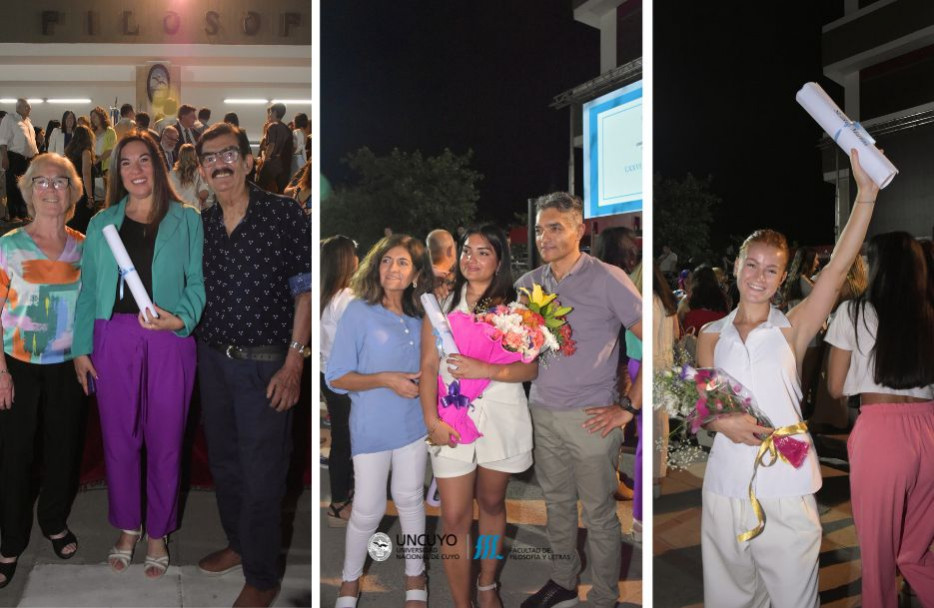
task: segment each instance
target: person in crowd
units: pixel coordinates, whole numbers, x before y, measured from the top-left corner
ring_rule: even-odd
[[[39,126],[34,126],[36,144],[38,149],[39,153],[45,153],[46,151],[45,131]]]
[[[303,113],[298,113],[294,119],[294,128],[292,132],[293,138],[293,150],[291,170],[292,176],[310,160],[306,152],[306,139],[310,137],[311,131],[311,125],[307,114]]]
[[[282,121],[286,111],[286,106],[281,103],[275,103],[267,108],[267,121],[265,133],[260,146],[260,168],[258,172],[258,184],[263,188],[273,192],[282,193],[289,180],[291,163],[293,151],[293,137],[291,131]]]
[[[110,156],[117,142],[116,133],[110,123],[110,119],[106,111],[100,106],[96,106],[90,114],[91,129],[95,136],[95,165],[94,176],[102,178],[103,195],[108,189]],[[95,191],[99,191],[98,184],[95,184]]]
[[[349,422],[352,402],[346,393],[332,391],[326,383],[324,373],[334,340],[338,324],[348,304],[353,298],[350,281],[358,266],[355,241],[345,236],[339,235],[322,240],[320,248],[321,270],[320,320],[321,342],[320,351],[321,373],[320,382],[331,424],[330,437],[329,472],[331,499],[327,511],[329,527],[345,527],[350,516],[352,506],[353,480],[353,463],[351,457],[351,440]]]
[[[293,200],[264,191],[245,180],[254,162],[246,136],[233,125],[218,123],[207,129],[196,145],[202,175],[214,192],[217,203],[203,212],[205,240],[204,255],[207,305],[198,333],[198,360],[201,402],[210,469],[215,482],[218,508],[228,545],[198,561],[201,571],[214,576],[242,566],[246,581],[234,606],[269,606],[278,591],[281,539],[281,509],[291,452],[292,407],[298,402],[305,357],[310,356],[311,303],[311,249],[310,224]]]
[[[798,249],[790,266],[789,275],[782,292],[782,300],[784,304],[785,310],[790,310],[811,293],[820,262],[817,249],[809,247],[803,247]]]
[[[178,150],[179,136],[178,131],[174,125],[168,125],[162,132],[159,142],[159,151],[162,159],[167,169],[167,171],[174,167],[178,157],[177,148]]]
[[[179,144],[177,148],[184,144],[196,145],[200,135],[195,127],[195,123],[197,118],[197,111],[195,107],[188,104],[182,104],[178,110],[177,121],[175,126],[179,133]]]
[[[124,103],[120,109],[120,118],[114,126],[114,130],[116,134],[117,140],[121,139],[132,130],[137,129],[137,124],[135,120],[135,112],[132,104]]]
[[[137,128],[142,131],[146,131],[156,142],[160,142],[161,137],[159,133],[150,127],[151,122],[151,118],[149,114],[145,112],[137,112],[135,117]]]
[[[16,100],[15,112],[7,114],[0,123],[0,166],[5,172],[5,184],[10,221],[22,221],[28,217],[25,201],[18,186],[18,180],[26,171],[32,158],[39,154],[33,126],[29,119],[31,106],[24,97]]]
[[[496,539],[491,553],[480,561],[480,575],[476,583],[478,599],[482,606],[502,606],[496,594],[499,556],[505,534],[507,517],[505,501],[507,487],[511,474],[525,472],[532,464],[532,424],[522,383],[535,379],[539,363],[493,364],[458,354],[441,361],[430,322],[426,317],[422,323],[420,396],[424,420],[430,436],[432,469],[441,495],[441,513],[444,533],[457,536],[457,543],[442,546],[444,568],[455,604],[459,608],[471,607],[471,556],[470,535],[475,499],[479,508],[478,533]],[[502,229],[492,224],[483,224],[468,229],[460,249],[460,259],[454,271],[455,281],[450,294],[442,303],[442,310],[475,313],[518,300],[511,272],[511,257],[506,235]],[[438,379],[441,366],[445,366],[454,378],[488,378],[492,381],[473,402],[469,414],[482,436],[472,443],[462,444],[457,432],[438,417]]]
[[[581,565],[577,550],[578,499],[582,502],[592,583],[587,602],[599,607],[616,606],[619,590],[621,529],[613,493],[617,486],[615,464],[622,439],[622,429],[641,409],[642,370],[634,379],[628,395],[618,396],[616,379],[619,356],[619,331],[624,325],[640,340],[642,335],[642,305],[638,291],[622,269],[603,263],[580,251],[579,246],[585,231],[582,201],[576,196],[559,192],[540,197],[536,202],[536,244],[545,264],[521,277],[516,286],[531,289],[535,283],[573,310],[568,316],[577,348],[575,353],[540,367],[529,397],[533,423],[535,472],[548,509],[547,534],[553,555],[551,579],[536,593],[521,604],[523,608],[565,606],[577,600],[577,583]]]
[[[69,221],[68,226],[85,234],[90,220],[97,208],[93,188],[92,168],[94,163],[94,136],[89,128],[79,125],[75,129],[65,150],[65,156],[81,174],[83,186],[82,198],[77,202],[73,216]]]
[[[309,160],[294,177],[283,193],[286,196],[294,199],[300,204],[306,215],[310,216],[312,199],[311,182],[312,168]]]
[[[620,268],[630,275],[634,272],[641,259],[641,250],[634,231],[629,228],[621,226],[615,226],[603,230],[597,237],[592,256],[606,263]]]
[[[694,270],[691,276],[690,294],[686,299],[687,305],[681,318],[684,331],[687,334],[697,335],[702,327],[706,324],[726,316],[730,310],[727,302],[727,298],[712,268],[706,265],[701,265]]]
[[[447,230],[440,229],[430,231],[426,238],[426,246],[428,250],[433,274],[435,279],[434,286],[436,295],[442,299],[450,293],[456,278],[457,248],[454,238]]]
[[[211,108],[204,107],[199,109],[197,115],[197,119],[195,123],[195,129],[199,138],[210,125],[210,120],[212,113]]]
[[[157,131],[161,134],[167,126],[174,125],[177,123],[177,112],[179,107],[176,99],[169,97],[164,100],[162,107],[163,118],[156,117],[154,128]]]
[[[239,128],[239,119],[237,114],[233,112],[228,112],[230,113],[226,113],[223,119],[223,122],[237,127]]]
[[[160,578],[170,563],[165,537],[176,528],[182,439],[194,380],[195,344],[191,334],[201,316],[206,301],[202,267],[203,228],[196,209],[179,203],[153,141],[145,132],[133,131],[115,146],[110,164],[112,177],[107,190],[106,209],[90,219],[82,268],[83,287],[78,298],[74,339],[75,369],[86,395],[96,388],[105,452],[110,524],[122,531],[107,559],[117,573],[128,569],[133,551],[142,534],[141,475],[141,449],[146,447],[146,531],[148,539],[144,574],[149,578]],[[125,284],[102,230],[114,224],[145,289],[154,304],[157,316],[141,310]]]
[[[75,113],[67,109],[63,114],[61,119],[60,126],[49,131],[48,140],[48,151],[65,156],[65,150],[70,142],[77,125]],[[75,166],[80,170],[80,165]]]
[[[698,339],[697,358],[699,366],[720,368],[750,390],[762,411],[777,428],[810,445],[805,459],[798,468],[781,461],[767,468],[754,466],[762,442],[774,429],[761,426],[751,414],[722,416],[706,426],[717,433],[704,476],[702,516],[702,549],[705,605],[722,607],[758,605],[799,608],[818,605],[818,556],[821,540],[821,528],[814,493],[822,486],[817,456],[801,416],[802,390],[797,372],[808,345],[821,328],[836,301],[837,294],[859,250],[870,221],[878,189],[859,164],[858,152],[851,151],[851,166],[858,190],[853,210],[826,268],[822,271],[810,295],[785,316],[770,303],[785,277],[789,254],[786,238],[773,230],[758,230],[746,239],[733,266],[739,293],[739,306],[729,315],[704,327]],[[754,472],[756,497],[764,515],[764,528],[751,499],[749,485]]]
[[[54,551],[61,560],[73,557],[78,548],[76,536],[67,528],[67,516],[76,490],[82,437],[83,403],[71,361],[76,302],[81,283],[81,263],[84,235],[65,226],[82,191],[82,181],[68,160],[54,153],[37,156],[18,182],[33,222],[0,237],[0,331],[3,341],[3,352],[0,356],[0,541],[0,589],[8,585],[14,575],[18,557],[27,547],[33,520],[32,468],[36,436],[41,432],[45,466],[38,502],[37,519],[43,535],[50,539]]]
[[[419,403],[419,356],[422,310],[417,291],[420,282],[423,290],[430,279],[429,263],[423,243],[402,233],[381,239],[369,252],[353,277],[351,287],[356,297],[347,307],[338,325],[326,370],[326,380],[333,391],[349,394],[352,402],[350,418],[351,440],[355,479],[354,507],[347,527],[342,582],[335,608],[355,607],[367,552],[367,544],[385,513],[387,480],[392,470],[391,492],[400,520],[403,534],[410,539],[425,533],[424,484],[427,455],[424,443],[427,433]],[[424,574],[425,562],[417,547],[403,544],[405,553],[406,607],[427,606],[427,582]]]
[[[44,131],[44,144],[41,151],[44,153],[51,151],[49,148],[49,139],[53,133],[60,130],[61,126],[61,122],[58,120],[53,118],[48,121],[46,128]]]
[[[672,250],[668,244],[662,246],[662,254],[657,258],[656,263],[662,271],[663,275],[670,280],[674,277],[678,270],[678,256]]]
[[[76,123],[79,125],[85,126],[92,129],[90,121],[89,116],[85,115],[77,116]]]
[[[203,211],[210,192],[199,170],[199,165],[195,147],[190,144],[183,144],[179,149],[178,158],[169,175],[174,189],[181,201],[191,205]]]
[[[653,270],[653,371],[656,372],[673,368],[674,362],[674,345],[680,337],[681,331],[676,312],[676,302],[670,286],[659,268],[655,266]],[[660,493],[660,480],[667,475],[667,460],[669,429],[669,417],[664,408],[659,408],[654,411],[653,440],[654,449],[653,472],[653,495],[656,499]]]
[[[922,245],[904,231],[874,235],[869,245],[870,283],[864,294],[843,304],[835,317],[824,340],[832,346],[827,371],[829,392],[835,397],[859,395],[860,412],[848,442],[852,507],[862,562],[862,605],[897,608],[896,570],[901,572],[923,605],[934,605],[934,562],[929,550],[934,538],[934,462],[930,454],[934,439],[934,301],[930,296],[930,274]]]

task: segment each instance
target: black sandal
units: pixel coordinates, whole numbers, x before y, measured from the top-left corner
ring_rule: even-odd
[[[6,563],[8,562],[0,562],[0,574],[5,578],[0,584],[0,589],[6,587],[11,581],[16,570],[18,559],[17,561]]]
[[[66,534],[59,538],[55,538],[47,537],[51,542],[53,550],[60,559],[66,560],[72,558],[77,553],[78,547],[77,539],[73,533],[66,528]],[[63,553],[64,548],[70,544],[75,544],[75,550],[70,553]]]
[[[340,503],[332,503],[329,505],[327,514],[328,518],[327,523],[328,527],[337,528],[346,527],[349,520],[341,515],[342,511],[352,506],[352,499],[348,499]]]

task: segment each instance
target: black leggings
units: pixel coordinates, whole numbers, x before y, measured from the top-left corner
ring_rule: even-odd
[[[320,379],[322,393],[325,397],[331,424],[331,448],[329,458],[329,474],[331,494],[331,502],[339,503],[348,499],[353,486],[353,465],[351,457],[351,445],[349,423],[351,401],[348,395],[335,393],[327,385],[322,373]]]

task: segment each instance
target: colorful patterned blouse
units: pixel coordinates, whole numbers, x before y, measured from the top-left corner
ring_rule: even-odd
[[[58,260],[49,260],[23,228],[16,229],[0,237],[0,299],[2,303],[3,348],[6,354],[24,362],[40,364],[58,363],[72,359],[71,349],[72,345],[76,302],[80,286],[80,266],[85,236],[66,226],[66,244]]]

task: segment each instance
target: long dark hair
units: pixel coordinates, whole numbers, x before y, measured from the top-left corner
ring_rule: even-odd
[[[623,238],[636,239],[636,233],[627,227],[615,226],[603,230],[597,237],[593,252],[594,257],[608,264],[616,266],[628,273],[632,272],[637,261],[623,245]]]
[[[72,131],[72,134],[78,125],[76,116],[73,111],[67,110],[62,114],[61,125],[61,130],[63,134],[69,132],[67,126],[67,119],[69,115],[72,117],[71,133]]]
[[[321,275],[320,282],[320,311],[322,315],[333,297],[339,292],[350,285],[350,281],[355,269],[356,249],[356,243],[348,237],[341,235],[336,235],[322,240],[320,244]]]
[[[171,202],[180,200],[168,177],[167,169],[158,150],[156,142],[146,130],[132,129],[116,145],[110,157],[109,172],[110,177],[107,189],[105,206],[109,207],[117,204],[129,193],[124,185],[120,170],[120,164],[123,150],[129,143],[140,142],[145,145],[150,156],[153,173],[152,207],[149,222],[157,224],[164,218]]]
[[[677,313],[677,302],[669,284],[660,270],[657,264],[653,266],[653,292],[655,296],[658,296],[665,310],[667,316],[671,316]]]
[[[787,302],[801,300],[805,297],[802,291],[800,278],[804,276],[810,279],[810,274],[818,257],[818,253],[816,249],[809,247],[803,247],[798,249],[793,260],[784,286],[783,301]]]
[[[689,308],[693,310],[702,309],[727,313],[729,309],[727,298],[717,278],[716,274],[710,266],[702,265],[694,269],[691,280],[691,294],[688,302]]]
[[[381,261],[388,251],[396,247],[403,247],[409,252],[416,274],[414,283],[406,288],[402,297],[402,307],[405,315],[420,318],[424,315],[419,296],[433,284],[430,263],[425,246],[421,241],[405,234],[398,233],[383,238],[374,245],[367,254],[352,277],[350,286],[356,296],[371,305],[382,304],[385,293],[380,281],[379,269]]]
[[[92,163],[94,156],[94,136],[90,128],[83,125],[76,125],[73,132],[71,140],[64,150],[64,154],[74,163],[79,172],[81,171],[80,160],[82,154],[85,149],[90,150],[92,157]]]
[[[934,384],[934,301],[930,299],[929,272],[925,254],[921,245],[907,232],[891,232],[874,236],[870,242],[868,255],[870,268],[869,288],[856,300],[851,310],[852,320],[856,329],[861,314],[865,325],[865,311],[867,304],[872,306],[878,316],[878,327],[872,352],[875,359],[873,375],[876,384],[897,389],[910,389]]]
[[[501,304],[515,301],[517,297],[511,270],[511,253],[505,232],[497,225],[490,223],[486,223],[472,226],[466,230],[459,243],[460,252],[470,235],[477,234],[489,242],[493,249],[497,260],[497,269],[488,287],[478,300],[478,307],[489,308]],[[462,289],[467,280],[461,273],[459,257],[455,265],[456,271],[455,280],[452,290],[451,310],[459,305]]]

